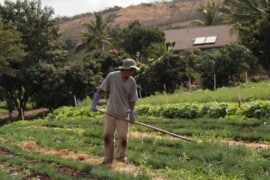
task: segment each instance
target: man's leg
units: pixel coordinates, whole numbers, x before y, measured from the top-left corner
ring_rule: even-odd
[[[128,137],[129,123],[125,121],[121,120],[117,120],[116,123],[116,128],[118,133],[118,137],[119,141],[118,140],[117,155],[117,160],[122,162],[126,162],[126,153],[128,141]]]
[[[107,115],[106,115],[105,119],[104,132],[104,163],[111,163],[113,161],[114,155],[114,133],[116,126],[115,122],[116,122],[115,118],[111,117]]]

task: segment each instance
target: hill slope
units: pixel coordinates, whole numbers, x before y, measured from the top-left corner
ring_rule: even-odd
[[[195,19],[199,19],[203,16],[198,10],[198,8],[206,4],[207,0],[176,0],[172,2],[168,2],[149,4],[144,3],[136,6],[130,6],[126,8],[122,8],[116,7],[103,11],[103,16],[106,21],[110,23],[111,27],[115,27],[117,26],[124,27],[135,20],[139,20],[142,25],[147,26],[154,26],[163,29],[181,28],[185,27],[190,26],[190,21]],[[84,31],[83,24],[89,22],[94,16],[90,13],[85,14],[79,15],[67,20],[63,21],[60,26],[60,29],[64,39],[68,39],[74,42],[80,42],[80,33]],[[220,0],[216,0],[217,2]]]

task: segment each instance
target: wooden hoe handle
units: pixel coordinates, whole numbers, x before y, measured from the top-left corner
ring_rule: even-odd
[[[106,112],[101,110],[96,110],[98,111],[112,117],[122,120],[126,121],[133,124],[137,124],[151,129],[161,132],[165,134],[167,134],[180,139],[190,142],[195,142],[195,141],[191,139],[177,134],[161,129],[147,124],[140,122],[136,121],[132,121],[126,118],[121,117],[118,115]]]

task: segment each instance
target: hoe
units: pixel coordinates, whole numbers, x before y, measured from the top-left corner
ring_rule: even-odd
[[[174,137],[190,142],[195,142],[195,141],[189,138],[173,133],[156,127],[140,122],[136,121],[132,121],[126,118],[119,117],[118,115],[106,112],[101,110],[96,110],[98,111],[109,116],[125,121],[127,121],[127,122],[139,125],[155,130],[165,134],[167,134]]]

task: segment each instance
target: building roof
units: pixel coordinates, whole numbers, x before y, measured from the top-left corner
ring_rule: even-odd
[[[216,26],[211,26],[194,28],[182,29],[164,30],[166,41],[174,44],[174,46],[171,50],[178,51],[190,49],[201,49],[212,48],[221,47],[227,44],[237,41],[238,37],[239,36],[235,33],[231,33],[231,30],[232,26],[230,25],[220,25]]]

